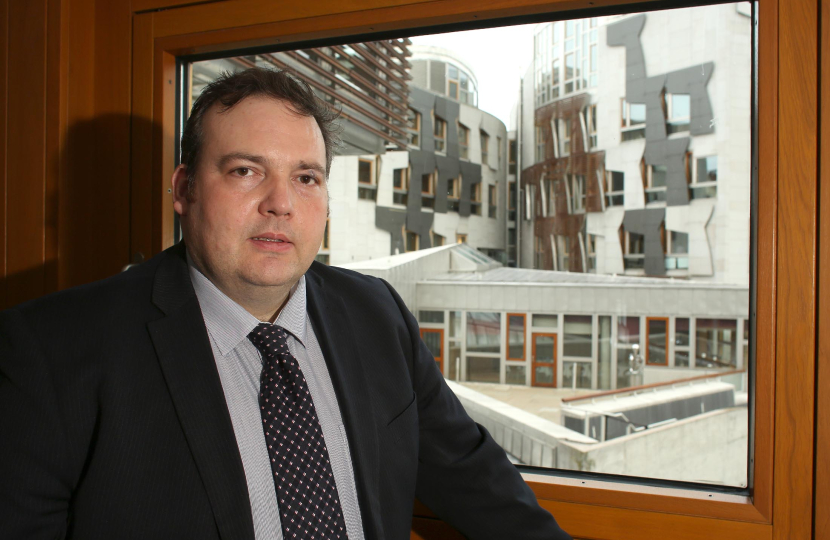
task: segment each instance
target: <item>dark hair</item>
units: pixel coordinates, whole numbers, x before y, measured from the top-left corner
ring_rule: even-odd
[[[263,96],[286,102],[289,107],[299,115],[313,117],[319,126],[325,146],[326,158],[326,175],[329,173],[334,150],[338,143],[337,133],[340,127],[334,122],[339,118],[339,113],[317,98],[307,83],[284,70],[280,71],[255,67],[234,73],[226,72],[205,87],[193,105],[190,115],[185,125],[181,141],[181,163],[186,166],[189,196],[193,193],[196,173],[203,142],[203,134],[202,125],[205,114],[217,102],[222,105],[218,112],[226,112],[247,97]]]

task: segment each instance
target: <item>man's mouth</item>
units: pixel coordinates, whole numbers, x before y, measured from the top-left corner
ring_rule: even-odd
[[[284,241],[285,240],[260,237],[254,237],[253,240],[265,241],[269,242],[280,243],[286,242]]]

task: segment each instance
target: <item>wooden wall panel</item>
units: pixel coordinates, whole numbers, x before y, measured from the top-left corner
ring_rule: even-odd
[[[814,540],[830,540],[830,446],[830,0],[822,0],[820,24],[821,31],[820,86],[821,94],[819,148],[820,181],[819,266],[817,341],[817,375],[816,416],[815,478],[814,485],[815,491],[813,512],[814,518]]]
[[[779,77],[778,216],[778,276],[775,405],[775,454],[773,522],[775,526],[774,539],[810,538],[812,532],[813,468],[815,342],[815,315],[817,195],[817,134],[818,0],[789,0],[779,3]]]
[[[0,0],[0,193],[3,197],[0,201],[0,310],[7,304],[7,282],[6,278],[7,243],[6,208],[8,203],[6,166],[7,160],[6,146],[7,138],[7,82],[7,66],[8,42],[7,38],[8,24],[8,0]]]
[[[46,214],[45,186],[46,76],[46,48],[47,0],[33,0],[25,2],[9,2],[8,7],[8,27],[8,67],[7,80],[14,83],[7,85],[7,133],[11,135],[7,140],[7,195],[6,216],[7,247],[6,302],[12,305],[29,298],[41,295],[54,288],[54,284],[46,284],[46,265],[54,265],[56,261],[45,261]]]

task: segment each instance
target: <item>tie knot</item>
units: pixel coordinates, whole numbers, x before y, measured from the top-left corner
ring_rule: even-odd
[[[283,352],[288,353],[287,341],[288,337],[287,333],[282,327],[269,323],[260,323],[249,333],[248,337],[255,346],[263,355]]]

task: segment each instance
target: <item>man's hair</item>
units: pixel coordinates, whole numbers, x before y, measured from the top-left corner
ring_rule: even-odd
[[[334,110],[315,96],[308,84],[284,70],[279,71],[255,67],[234,73],[226,72],[205,87],[193,105],[190,115],[185,125],[181,141],[181,163],[186,166],[188,186],[188,195],[192,196],[195,184],[195,179],[203,143],[203,126],[204,116],[214,104],[219,103],[219,113],[227,111],[246,98],[259,96],[268,97],[285,102],[289,108],[299,115],[314,118],[321,132],[325,147],[326,157],[326,176],[329,173],[334,151],[338,143],[339,126],[335,123],[339,116],[339,112]]]

